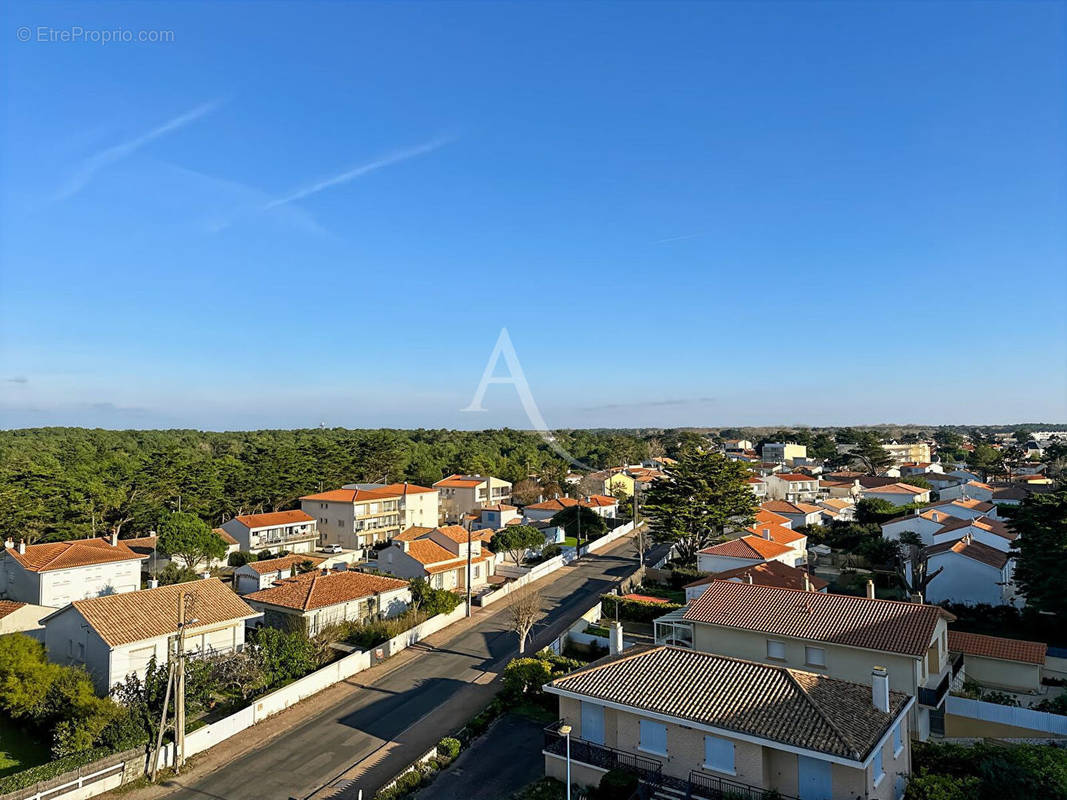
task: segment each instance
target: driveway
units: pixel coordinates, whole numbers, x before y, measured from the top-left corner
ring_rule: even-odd
[[[416,795],[421,800],[502,800],[544,775],[544,759],[540,746],[543,725],[515,714],[507,714],[492,725],[485,735],[481,737],[429,786]]]

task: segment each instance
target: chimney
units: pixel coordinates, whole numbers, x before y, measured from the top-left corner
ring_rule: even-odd
[[[14,541],[10,536],[5,539],[4,545],[5,549],[14,549]]]
[[[876,596],[875,591],[875,585],[873,580],[869,579],[866,584],[866,595],[868,599],[875,599]]]
[[[17,546],[19,555],[23,555],[26,553],[26,544],[24,539],[20,539]]]
[[[615,621],[609,625],[609,655],[616,655],[622,652],[623,648],[623,627],[621,622]]]
[[[804,591],[809,592],[813,590],[813,587],[809,575],[805,572],[803,576],[804,582]]]
[[[924,602],[924,597],[922,592],[916,592],[911,595],[910,599],[912,603],[923,604]]]
[[[751,572],[752,571],[750,571],[746,573],[746,579],[748,584],[753,584],[754,582],[753,576]]]
[[[110,539],[110,543],[112,547],[117,547],[118,541],[118,531],[112,531]]]
[[[407,553],[409,550],[410,542],[406,540],[401,540],[399,543],[402,552]]]
[[[879,666],[874,666],[872,673],[872,701],[874,706],[879,710],[885,713],[889,713],[889,682],[886,668]]]
[[[771,540],[771,533],[769,528],[763,528],[762,531],[762,537],[767,540]]]
[[[153,589],[158,588],[159,584],[158,580],[154,578],[150,578],[147,583],[149,589]]]

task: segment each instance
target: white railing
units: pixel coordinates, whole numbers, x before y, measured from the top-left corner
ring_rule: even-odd
[[[1024,708],[1014,707],[982,701],[951,696],[946,697],[945,713],[969,719],[1002,724],[1048,734],[1067,736],[1067,716],[1063,716]]]

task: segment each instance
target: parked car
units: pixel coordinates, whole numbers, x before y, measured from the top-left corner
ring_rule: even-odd
[[[342,552],[342,546],[338,543],[331,544],[323,545],[322,552],[333,554],[337,554]]]

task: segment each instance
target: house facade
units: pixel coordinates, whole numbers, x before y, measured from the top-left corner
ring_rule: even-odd
[[[414,525],[432,527],[439,524],[439,491],[435,489],[409,484],[352,484],[339,489],[301,497],[301,510],[316,520],[322,546],[337,544],[346,549],[361,550],[388,539]]]
[[[819,497],[819,479],[802,473],[778,473],[768,475],[764,480],[767,486],[767,496],[772,499],[787,501],[791,503],[813,501]]]
[[[275,585],[245,596],[245,601],[254,609],[263,613],[263,624],[283,630],[300,630],[313,637],[327,627],[345,622],[369,623],[375,620],[396,617],[405,612],[411,603],[411,592],[407,581],[346,570],[315,570],[280,580]]]
[[[221,529],[236,540],[241,551],[253,553],[258,553],[266,550],[276,554],[284,550],[294,553],[310,553],[315,550],[319,539],[319,535],[316,520],[304,511],[292,510],[287,511],[248,515],[240,515],[224,523]]]
[[[790,464],[797,460],[807,459],[806,446],[793,443],[765,443],[762,447],[761,452],[761,456],[764,462],[773,463],[785,463]]]
[[[0,566],[0,596],[6,599],[55,608],[61,607],[76,600],[135,591],[141,587],[141,566],[146,557],[130,549],[122,540],[113,537],[107,540],[98,538],[34,544],[6,542]]]
[[[798,560],[797,554],[792,544],[781,544],[770,538],[769,534],[762,535],[749,534],[700,550],[697,554],[697,567],[700,572],[715,573],[745,567],[749,567],[769,561],[779,561],[791,567],[795,566]]]
[[[1007,554],[1012,548],[1013,544],[1018,538],[1018,534],[1009,528],[1004,522],[983,517],[977,517],[969,520],[955,519],[949,520],[938,530],[932,534],[933,544],[941,544],[945,542],[953,542],[966,537]]]
[[[714,581],[707,591],[686,609],[681,620],[691,625],[693,648],[727,656],[815,671],[841,680],[862,681],[875,665],[886,667],[892,689],[918,698],[912,728],[922,740],[929,735],[932,711],[935,717],[941,716],[951,677],[947,646],[947,621],[952,617],[936,606],[762,586],[726,581]]]
[[[456,522],[466,515],[488,506],[510,503],[512,487],[510,482],[490,476],[453,474],[433,484],[433,488],[439,492],[439,523]]]
[[[423,578],[434,588],[450,590],[465,590],[467,586],[468,554],[468,531],[458,526],[446,526],[438,528],[413,531],[411,535],[399,536],[379,552],[375,567],[381,572],[404,579]],[[470,583],[472,590],[484,587],[494,571],[496,557],[485,542],[485,536],[470,535]]]
[[[882,499],[895,505],[902,506],[914,503],[928,503],[930,499],[930,490],[901,483],[890,483],[885,485],[869,487],[861,490],[862,499]]]
[[[939,543],[925,549],[928,574],[941,570],[927,585],[925,594],[928,601],[934,603],[948,602],[969,605],[986,604],[996,606],[1007,605],[1020,606],[1023,602],[1014,584],[1014,559],[1007,553],[967,537]]]
[[[242,596],[271,587],[275,582],[289,578],[300,573],[301,567],[309,563],[313,567],[317,567],[323,559],[302,554],[290,554],[283,557],[250,562],[235,569],[233,581],[235,591]]]
[[[153,658],[159,663],[167,661],[176,641],[178,621],[178,604],[183,595],[191,595],[191,617],[184,640],[185,652],[196,654],[225,653],[244,648],[245,621],[257,613],[215,577],[202,580],[114,595],[77,600],[44,618],[44,640],[50,661],[62,664],[85,666],[98,692],[104,694],[131,673],[143,678],[148,665]]]
[[[666,646],[642,646],[591,665],[545,685],[545,691],[558,697],[561,723],[568,726],[569,743],[559,736],[559,723],[547,729],[543,748],[546,775],[566,781],[566,749],[569,744],[572,782],[596,787],[609,765],[621,762],[634,768],[646,783],[669,790],[672,796],[759,797],[772,792],[802,800],[834,800],[859,797],[877,800],[900,800],[911,768],[909,714],[914,699],[890,689],[884,671],[873,671],[865,684],[836,680],[825,675]]]
[[[606,520],[617,518],[618,502],[615,498],[604,495],[593,495],[579,499],[560,497],[527,506],[523,509],[524,519],[531,522],[550,520],[555,514],[564,509],[578,505],[589,509]]]

